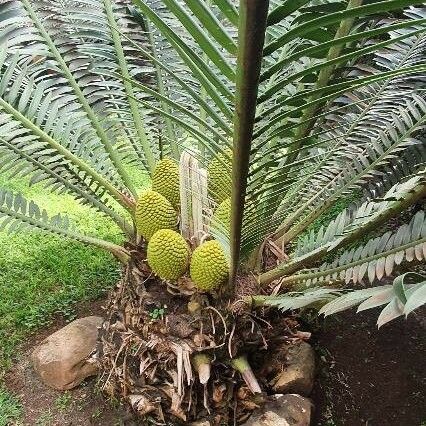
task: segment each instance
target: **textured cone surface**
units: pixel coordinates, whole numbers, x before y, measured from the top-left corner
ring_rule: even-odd
[[[213,215],[211,221],[211,228],[217,232],[223,235],[229,235],[231,216],[231,199],[232,198],[228,197],[218,206]]]
[[[179,168],[177,163],[170,159],[164,159],[157,162],[153,173],[152,182],[152,189],[162,195],[176,208],[179,206],[180,202],[179,177]]]
[[[184,274],[188,266],[189,260],[189,251],[187,243],[181,235],[175,231],[167,229],[163,229],[156,232],[149,241],[147,251],[147,257],[148,263],[151,268],[160,278],[168,280],[176,280]]]
[[[177,215],[170,202],[163,196],[157,192],[153,191],[146,191],[139,197],[135,212],[135,220],[138,231],[148,242],[155,232],[161,229],[176,229]]]
[[[231,180],[232,158],[232,149],[227,149],[222,153],[218,154],[210,163],[208,167],[208,186],[209,194],[216,202],[220,203],[227,198],[231,196]]]
[[[203,243],[193,251],[190,267],[190,271],[191,279],[197,287],[202,290],[209,291],[214,289],[221,285],[227,278],[229,271],[228,263],[223,250],[219,242],[215,240],[211,240]]]

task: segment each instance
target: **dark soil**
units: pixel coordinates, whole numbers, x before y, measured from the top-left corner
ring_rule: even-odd
[[[414,315],[410,315],[407,321],[403,318],[399,318],[377,329],[376,322],[379,311],[375,310],[357,314],[353,311],[343,313],[327,319],[323,322],[323,327],[313,333],[313,342],[320,359],[319,364],[320,369],[312,397],[316,407],[315,426],[426,426],[426,309],[421,309]]]
[[[54,390],[44,385],[31,367],[30,354],[36,344],[55,331],[67,324],[66,320],[59,316],[51,326],[30,337],[20,351],[21,354],[5,377],[5,383],[7,387],[21,402],[23,409],[23,418],[15,425],[36,426],[102,426],[137,425],[133,420],[133,416],[128,413],[127,409],[116,402],[107,400],[97,391],[96,378],[89,379],[75,389],[64,392]],[[89,303],[81,303],[77,310],[77,317],[83,317],[91,315],[104,315],[105,299]]]

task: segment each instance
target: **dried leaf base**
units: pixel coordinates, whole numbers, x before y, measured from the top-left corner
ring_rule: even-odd
[[[246,356],[252,366],[260,366],[271,354],[269,345],[282,341],[296,332],[297,323],[274,312],[272,319],[262,318],[247,310],[238,297],[221,305],[216,304],[219,299],[194,292],[187,281],[182,281],[178,287],[170,288],[151,274],[145,262],[144,248],[133,250],[132,260],[123,272],[122,278],[110,297],[107,319],[103,325],[100,335],[98,353],[103,372],[100,378],[101,387],[107,395],[127,401],[139,415],[147,420],[147,424],[170,425],[187,424],[198,419],[209,419],[213,425],[231,425],[242,424],[250,415],[253,410],[261,405],[268,390],[267,379],[251,374],[241,374],[232,367],[231,360],[240,355]],[[264,393],[251,392],[260,388]],[[249,287],[243,278],[245,290]],[[246,382],[248,376],[254,383]]]

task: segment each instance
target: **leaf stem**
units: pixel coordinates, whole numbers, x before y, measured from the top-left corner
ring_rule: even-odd
[[[237,358],[234,358],[231,362],[232,367],[239,372],[242,376],[245,382],[249,388],[253,393],[261,393],[262,391],[258,382],[245,356],[241,356]]]
[[[317,261],[321,259],[324,255],[336,252],[341,247],[359,239],[365,234],[381,226],[393,217],[394,217],[407,208],[426,196],[426,183],[419,183],[405,198],[393,202],[385,209],[376,216],[343,237],[341,237],[338,243],[331,246],[335,241],[326,244],[310,252],[305,255],[295,259],[288,263],[279,265],[278,267],[264,273],[259,276],[259,281],[261,285],[266,285],[277,279],[294,273],[301,269],[309,267]]]
[[[209,356],[203,353],[199,353],[194,356],[192,360],[192,363],[199,377],[200,383],[205,385],[208,381],[211,375],[211,360]]]
[[[229,282],[232,288],[237,273],[240,254],[241,236],[248,174],[258,92],[258,88],[265,35],[267,15],[269,4],[269,0],[240,0],[237,68],[234,122],[233,151],[232,178],[233,185],[232,192],[232,205],[230,239],[231,264]]]
[[[124,207],[131,212],[133,212],[134,204],[133,202],[116,188],[107,180],[95,170],[60,144],[32,122],[2,98],[0,98],[0,107],[13,116],[17,120],[21,122],[24,126],[53,148],[71,163],[75,165],[90,176],[103,187]]]
[[[393,254],[401,252],[418,245],[426,243],[426,237],[405,244],[377,254],[351,262],[347,264],[337,267],[331,269],[327,269],[320,271],[315,272],[296,275],[289,276],[282,279],[281,284],[288,288],[288,285],[292,287],[299,282],[322,277],[340,272],[356,266],[365,264],[381,258],[383,258]],[[295,291],[308,288],[306,285],[300,288],[296,287]],[[334,282],[331,284],[335,284]]]

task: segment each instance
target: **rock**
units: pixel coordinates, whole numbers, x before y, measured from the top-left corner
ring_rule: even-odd
[[[307,396],[311,393],[313,386],[315,374],[315,352],[309,344],[303,341],[298,341],[295,343],[285,343],[278,349],[278,353],[273,363],[269,364],[268,368],[269,372],[268,376],[273,377],[270,384],[275,392],[280,394],[291,393],[295,393]]]
[[[299,395],[293,394],[281,395],[277,394],[272,396],[268,402],[261,408],[255,411],[248,421],[243,426],[309,426],[311,422],[311,418],[313,406],[310,400]]]
[[[98,328],[102,326],[103,318],[96,316],[90,316],[81,319],[77,319],[48,337],[36,347],[31,356],[33,367],[46,385],[58,390],[65,390],[73,388],[83,381],[87,377],[97,374],[98,366],[89,356],[94,352],[98,335]]]
[[[211,426],[211,423],[208,421],[195,421],[197,422],[190,423],[190,425],[188,426]]]

